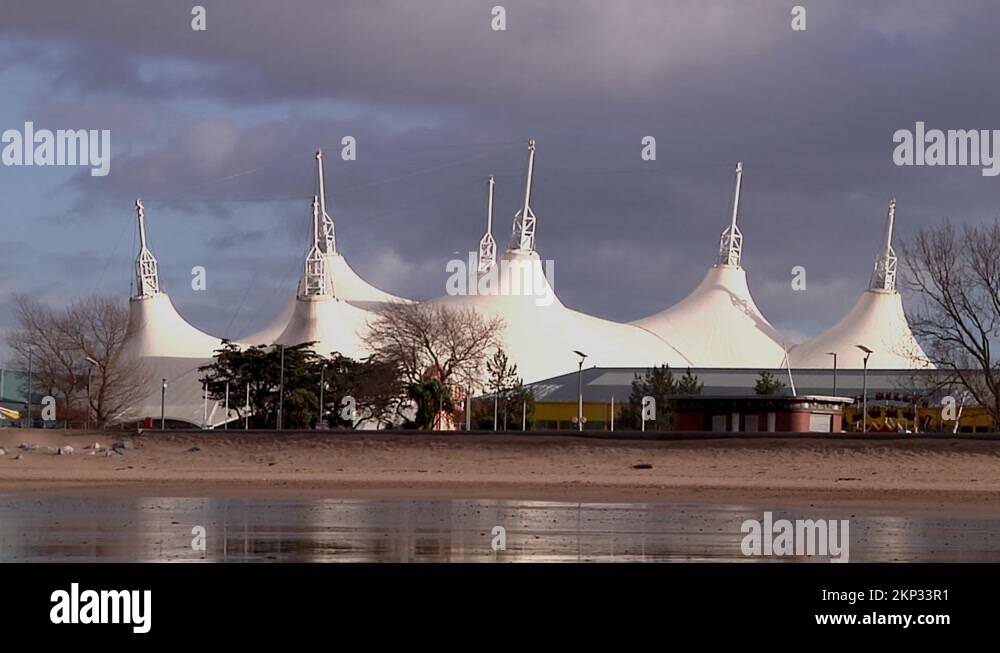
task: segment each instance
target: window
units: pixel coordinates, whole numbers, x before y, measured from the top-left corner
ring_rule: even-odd
[[[759,432],[759,420],[758,415],[746,415],[744,418],[744,431],[751,433]]]
[[[828,433],[832,431],[832,415],[816,414],[811,414],[809,428],[810,432],[821,432]]]
[[[727,421],[725,415],[712,415],[712,432],[725,432],[727,429]]]

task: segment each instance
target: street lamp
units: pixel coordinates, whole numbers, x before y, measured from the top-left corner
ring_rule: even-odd
[[[31,391],[32,393],[33,379],[32,374],[33,352],[32,347],[28,346],[28,384],[26,400],[26,404],[27,426],[28,428],[32,427],[31,414],[32,402]]]
[[[91,389],[92,385],[92,374],[93,368],[100,364],[93,357],[88,356],[84,358],[90,365],[88,369],[87,399],[86,424],[86,429],[89,430],[90,426],[90,414],[92,406],[92,393]]]
[[[833,390],[832,395],[836,397],[837,391],[837,364],[838,354],[835,352],[828,352],[827,355],[833,356]]]
[[[575,349],[574,353],[580,357],[578,373],[578,416],[577,414],[578,431],[583,432],[583,406],[582,383],[582,366],[584,361],[587,357],[587,355]]]
[[[165,393],[168,386],[166,378],[162,378],[161,383],[161,424],[160,429],[161,431],[165,430]]]
[[[283,343],[280,346],[280,363],[279,396],[279,404],[277,416],[277,430],[281,432],[283,425],[283,403],[284,363],[284,351],[285,347]]]
[[[863,432],[867,433],[867,369],[869,357],[873,352],[871,349],[863,345],[856,345],[856,347],[865,353],[863,364],[864,369],[863,376]]]
[[[324,359],[321,365],[321,375],[319,391],[319,417],[318,422],[324,422],[324,399],[325,371],[326,363]],[[319,423],[317,423],[317,429],[323,426]]]

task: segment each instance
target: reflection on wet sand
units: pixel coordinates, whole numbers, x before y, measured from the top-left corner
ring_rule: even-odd
[[[760,519],[765,507],[655,503],[604,504],[507,500],[283,500],[194,498],[87,497],[0,495],[0,560],[7,562],[40,561],[283,561],[406,562],[747,561],[740,549],[744,519]],[[773,509],[776,519],[850,519],[850,561],[991,561],[1000,559],[1000,518],[936,516],[893,516],[875,512],[808,509],[808,515],[799,510]],[[495,552],[492,548],[494,526],[506,529],[506,550]],[[204,551],[197,548],[198,526],[205,528]],[[801,557],[780,560],[826,560]]]

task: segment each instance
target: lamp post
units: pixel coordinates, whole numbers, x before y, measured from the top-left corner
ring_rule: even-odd
[[[582,382],[582,366],[584,361],[587,357],[587,355],[580,351],[574,350],[574,353],[580,357],[578,372],[578,413],[577,417],[578,429],[579,433],[583,431],[583,405]]]
[[[281,432],[283,424],[283,397],[284,367],[284,347],[283,343],[280,347],[280,358],[279,393],[279,404],[276,423],[277,430]]]
[[[99,364],[94,358],[88,356],[84,358],[88,364],[89,362],[88,373],[87,396],[87,407],[85,424],[88,431],[90,427],[90,414],[92,406],[92,376],[93,368]]]
[[[863,374],[863,432],[867,433],[867,369],[869,357],[873,352],[867,347],[863,345],[856,345],[856,347],[865,353],[863,364],[864,371]]]
[[[324,397],[325,375],[325,360],[321,367],[321,375],[319,393],[319,420],[321,423],[324,419]],[[318,423],[317,426],[321,426]]]
[[[32,349],[29,345],[28,352],[28,384],[26,400],[26,405],[27,425],[29,429],[32,425],[31,416],[32,401],[31,392],[32,392],[33,380],[32,373],[33,353]]]
[[[827,355],[833,356],[833,396],[836,396],[837,392],[837,364],[838,354],[835,352],[828,352]]]
[[[168,386],[166,378],[162,378],[161,383],[161,421],[160,429],[161,431],[165,430],[165,393]]]

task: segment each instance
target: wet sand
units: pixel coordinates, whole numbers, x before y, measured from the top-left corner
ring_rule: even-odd
[[[662,502],[616,503],[470,499],[300,499],[184,497],[74,496],[45,493],[0,495],[0,562],[501,562],[666,562],[699,561],[752,562],[828,562],[829,555],[745,556],[741,548],[744,519],[762,519],[761,507],[742,505],[701,505]],[[850,520],[848,562],[937,561],[994,561],[1000,559],[1000,518],[940,515],[904,516],[855,509],[774,510],[775,518]],[[496,543],[497,526],[505,530],[503,547]],[[196,536],[204,535],[203,546],[195,546]]]
[[[0,492],[87,495],[200,497],[460,498],[619,502],[672,502],[767,506],[849,507],[893,511],[1000,515],[1000,441],[909,438],[896,440],[743,438],[655,441],[601,440],[560,436],[314,433],[147,433],[139,437],[118,431],[84,433],[3,428],[0,432]],[[105,447],[128,438],[135,447],[110,456],[84,448],[97,442]],[[55,448],[70,445],[76,450],[72,455],[56,455]],[[30,452],[17,447],[24,442],[40,446]]]

